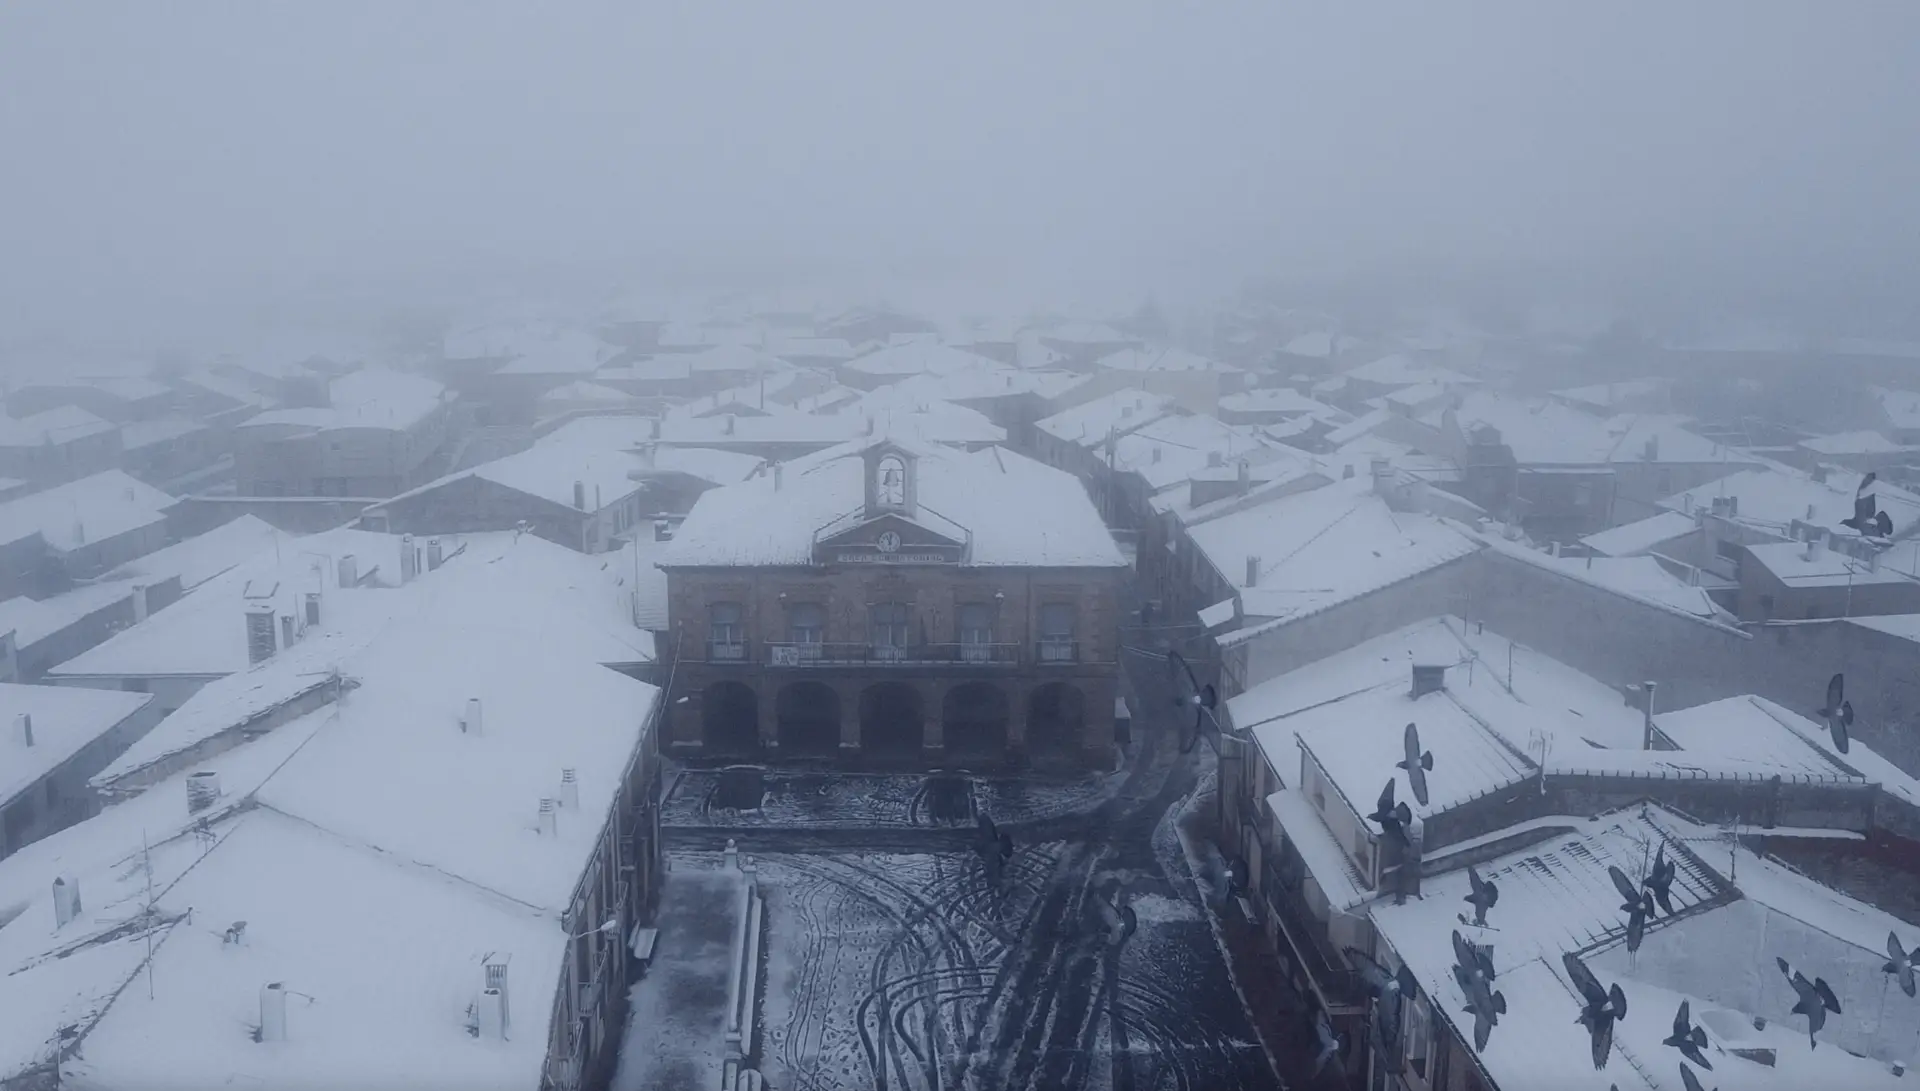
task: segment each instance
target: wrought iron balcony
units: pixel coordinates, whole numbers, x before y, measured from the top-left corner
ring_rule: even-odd
[[[994,667],[1017,666],[1020,660],[1018,643],[932,643],[899,645],[867,643],[809,642],[765,642],[763,660],[768,665],[778,667],[917,666],[933,664]]]
[[[741,640],[712,640],[708,642],[709,661],[718,662],[746,662],[748,644]]]
[[[1068,664],[1080,662],[1080,649],[1077,641],[1069,638],[1043,638],[1035,644],[1035,658],[1039,664]]]

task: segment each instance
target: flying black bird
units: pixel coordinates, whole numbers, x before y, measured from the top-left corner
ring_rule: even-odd
[[[1491,1030],[1498,1025],[1500,1015],[1505,1014],[1508,1009],[1504,994],[1493,990],[1485,977],[1475,975],[1471,980],[1471,988],[1467,989],[1468,1001],[1461,1010],[1474,1016],[1473,1034],[1476,1052],[1483,1052],[1490,1037]]]
[[[1475,910],[1473,924],[1480,926],[1486,926],[1486,914],[1498,901],[1499,892],[1496,884],[1482,879],[1475,868],[1469,864],[1468,875],[1470,883],[1470,893],[1465,899]]]
[[[1820,712],[1829,729],[1836,749],[1844,755],[1849,749],[1849,730],[1854,721],[1854,712],[1850,703],[1845,697],[1843,673],[1837,673],[1830,679],[1826,693],[1826,704]]]
[[[1665,856],[1663,841],[1657,849],[1655,858],[1650,871],[1644,882],[1645,887],[1658,903],[1660,910],[1670,916],[1675,912],[1671,900],[1671,886],[1677,874],[1677,866]]]
[[[1646,922],[1654,913],[1654,898],[1650,892],[1636,887],[1617,866],[1609,865],[1608,871],[1613,884],[1625,900],[1620,909],[1628,914],[1626,938],[1629,953],[1637,952],[1643,939]]]
[[[1455,929],[1452,934],[1453,947],[1456,958],[1456,977],[1464,980],[1463,975],[1479,975],[1491,982],[1496,976],[1492,959],[1492,945],[1480,945],[1469,942]]]
[[[1410,807],[1403,802],[1395,804],[1395,783],[1391,778],[1386,784],[1377,802],[1376,811],[1366,817],[1380,825],[1384,832],[1394,836],[1404,844],[1411,844],[1407,829],[1413,819]]]
[[[1816,1033],[1823,1028],[1829,1011],[1835,1014],[1841,1013],[1841,1006],[1827,983],[1817,976],[1811,983],[1801,974],[1791,969],[1784,958],[1776,958],[1776,963],[1795,991],[1798,998],[1791,1012],[1807,1016],[1811,1048],[1817,1048]]]
[[[1704,1087],[1686,1064],[1682,1063],[1680,1067],[1685,1091],[1705,1091]]]
[[[1317,1010],[1314,1019],[1314,1029],[1317,1046],[1311,1073],[1317,1077],[1343,1048],[1343,1044],[1333,1029],[1326,1009],[1322,1008]]]
[[[1896,934],[1890,931],[1887,941],[1887,949],[1890,960],[1883,965],[1883,973],[1894,974],[1904,994],[1910,997],[1916,996],[1916,984],[1914,967],[1920,964],[1920,947],[1910,952],[1903,950]]]
[[[1424,807],[1429,803],[1429,794],[1425,773],[1433,769],[1433,757],[1431,752],[1422,752],[1416,724],[1410,723],[1405,726],[1403,737],[1404,759],[1396,764],[1399,768],[1407,771],[1411,789],[1417,801]]]
[[[1342,948],[1343,953],[1354,966],[1364,987],[1377,1001],[1371,1036],[1385,1047],[1381,1052],[1388,1054],[1397,1042],[1402,1004],[1417,991],[1417,984],[1410,970],[1403,964],[1397,974],[1390,974],[1381,964],[1359,949],[1347,946]]]
[[[1581,1011],[1576,1021],[1589,1029],[1595,1070],[1606,1067],[1611,1048],[1614,1024],[1627,1016],[1626,998],[1617,983],[1604,991],[1589,969],[1572,953],[1563,953],[1563,964],[1583,1000]]]
[[[1841,521],[1841,525],[1848,527],[1867,537],[1892,537],[1892,526],[1890,516],[1878,507],[1877,497],[1872,489],[1878,475],[1871,471],[1866,473],[1856,491],[1853,517]]]
[[[1690,1002],[1684,999],[1678,1008],[1673,1025],[1673,1033],[1663,1040],[1663,1044],[1679,1049],[1685,1057],[1709,1071],[1713,1067],[1702,1051],[1708,1042],[1703,1028],[1693,1023],[1690,1018]]]
[[[1218,692],[1212,684],[1202,684],[1184,657],[1178,651],[1169,651],[1167,659],[1170,681],[1175,692],[1171,701],[1181,717],[1179,747],[1181,753],[1190,753],[1201,737],[1203,727],[1210,721],[1217,733],[1219,726],[1213,710],[1218,706]],[[1192,714],[1191,727],[1186,721],[1185,716],[1189,710]]]

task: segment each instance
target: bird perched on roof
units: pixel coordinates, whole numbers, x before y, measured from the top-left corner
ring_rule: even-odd
[[[1394,837],[1403,844],[1410,845],[1411,841],[1407,829],[1413,819],[1410,807],[1403,802],[1395,804],[1395,782],[1389,778],[1378,800],[1375,812],[1366,817],[1379,824],[1384,832]]]
[[[1670,916],[1675,912],[1671,899],[1671,888],[1677,874],[1677,866],[1665,856],[1663,841],[1657,848],[1655,858],[1650,871],[1644,882],[1645,888],[1651,893],[1658,904],[1661,911]]]
[[[1482,879],[1475,867],[1469,864],[1468,875],[1470,886],[1470,893],[1465,899],[1474,909],[1474,925],[1485,926],[1487,912],[1497,903],[1499,892],[1496,884]]]
[[[1597,1071],[1606,1067],[1611,1048],[1614,1024],[1627,1016],[1625,995],[1617,983],[1604,990],[1591,972],[1572,952],[1563,954],[1563,964],[1584,1002],[1576,1021],[1589,1029],[1594,1066]]]
[[[1637,952],[1642,942],[1647,921],[1654,911],[1654,900],[1651,893],[1636,886],[1617,866],[1609,865],[1608,872],[1612,882],[1625,900],[1620,908],[1628,914],[1626,937],[1628,952]]]
[[[1873,487],[1877,479],[1877,472],[1869,471],[1864,476],[1856,491],[1854,513],[1852,517],[1841,521],[1842,525],[1854,530],[1864,537],[1891,538],[1893,531],[1890,515],[1879,509]]]
[[[1685,1057],[1709,1071],[1713,1067],[1702,1051],[1708,1042],[1704,1029],[1690,1020],[1690,1002],[1683,999],[1677,1011],[1673,1025],[1673,1033],[1663,1040],[1663,1044],[1679,1049]]]
[[[1424,807],[1429,803],[1429,792],[1425,773],[1434,769],[1432,752],[1422,752],[1416,724],[1408,723],[1404,730],[1403,737],[1404,759],[1395,765],[1407,772],[1411,789],[1417,801]]]
[[[1826,692],[1826,704],[1819,713],[1827,724],[1835,747],[1840,753],[1845,754],[1849,749],[1849,730],[1854,720],[1854,712],[1850,703],[1845,697],[1844,673],[1835,673],[1830,680]]]
[[[1920,948],[1910,952],[1904,950],[1895,933],[1890,932],[1887,941],[1887,949],[1890,960],[1883,965],[1883,972],[1894,975],[1901,989],[1908,997],[1916,996],[1916,984],[1914,967],[1920,964]]]
[[[1800,973],[1791,969],[1785,959],[1776,957],[1776,963],[1795,991],[1798,998],[1791,1012],[1807,1016],[1810,1048],[1817,1048],[1816,1033],[1823,1028],[1828,1012],[1840,1014],[1842,1010],[1837,998],[1823,978],[1815,977],[1811,983]]]
[[[1701,1083],[1686,1064],[1682,1063],[1680,1067],[1685,1091],[1705,1091]]]

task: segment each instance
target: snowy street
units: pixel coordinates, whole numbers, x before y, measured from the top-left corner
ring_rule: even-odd
[[[811,1091],[1048,1088],[1131,1091],[1282,1088],[1268,1052],[1287,1016],[1269,1014],[1265,1046],[1229,973],[1215,912],[1240,913],[1212,887],[1196,840],[1212,798],[1210,753],[1179,754],[1165,723],[1164,674],[1156,660],[1132,655],[1129,670],[1143,706],[1131,755],[1118,773],[1065,784],[952,778],[766,774],[753,790],[768,793],[763,807],[737,811],[712,802],[739,788],[724,779],[758,773],[685,774],[664,806],[676,875],[702,867],[731,836],[754,861],[766,919],[755,1060],[770,1087]],[[976,813],[990,813],[1017,845],[997,887],[970,843]],[[637,1055],[626,1057],[616,1091],[656,1091],[665,1076]],[[1129,906],[1138,926],[1129,933],[1112,927],[1114,904]],[[635,1025],[628,1043],[659,1042],[661,1032]],[[636,996],[660,981],[642,979]]]

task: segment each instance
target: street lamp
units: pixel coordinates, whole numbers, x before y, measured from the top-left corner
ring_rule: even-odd
[[[620,924],[618,917],[608,919],[598,927],[578,934],[570,935],[569,939],[578,939],[601,934],[609,934],[617,931]]]

